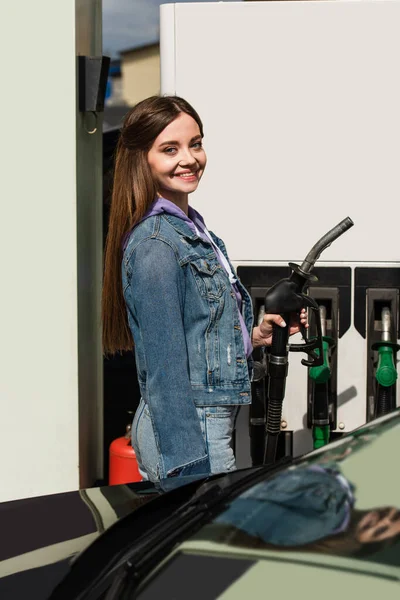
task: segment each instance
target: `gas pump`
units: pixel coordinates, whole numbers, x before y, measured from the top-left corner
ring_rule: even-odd
[[[287,324],[284,328],[273,324],[272,342],[268,360],[267,391],[267,407],[266,440],[264,458],[264,463],[275,463],[277,444],[281,426],[282,406],[285,395],[285,388],[288,371],[288,357],[289,351],[305,352],[310,356],[308,360],[302,359],[302,365],[310,367],[318,367],[324,364],[324,354],[322,330],[318,304],[314,299],[304,293],[311,281],[317,281],[317,277],[311,273],[317,260],[323,251],[335,240],[353,225],[352,219],[347,217],[327,233],[316,243],[300,266],[294,263],[288,263],[292,271],[289,277],[281,280],[270,288],[265,297],[265,313],[280,313]],[[301,326],[301,332],[305,341],[301,344],[289,344],[289,327],[292,313],[299,314],[302,307],[308,307],[315,315],[317,335],[311,339],[307,338],[305,328]]]
[[[377,417],[392,411],[397,406],[397,382],[398,378],[397,369],[397,353],[400,348],[398,343],[399,335],[399,320],[400,268],[359,267],[355,269],[354,304],[357,308],[354,314],[354,321],[356,329],[365,341],[366,349],[366,390],[367,394],[366,417],[367,422]]]
[[[319,304],[319,316],[321,323],[322,342],[323,352],[323,363],[318,366],[314,366],[309,369],[309,379],[311,383],[310,389],[308,414],[309,416],[309,427],[311,424],[313,439],[313,445],[314,449],[318,448],[328,443],[330,439],[330,431],[332,422],[333,404],[331,400],[332,396],[332,371],[331,367],[332,361],[332,354],[336,347],[333,337],[327,335],[327,307],[323,304]],[[333,316],[331,313],[331,320]]]

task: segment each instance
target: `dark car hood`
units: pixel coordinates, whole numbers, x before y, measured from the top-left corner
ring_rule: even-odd
[[[261,561],[269,573],[264,582],[268,584],[279,563],[284,566],[288,578],[301,571],[305,574],[298,578],[296,591],[319,567],[321,574],[336,569],[336,581],[346,572],[366,576],[363,585],[369,592],[370,577],[397,585],[400,580],[400,499],[397,481],[397,454],[400,431],[400,408],[393,413],[381,418],[330,444],[290,463],[234,472],[174,491],[144,506],[110,528],[81,555],[52,596],[52,600],[70,600],[103,591],[113,584],[119,589],[128,584],[130,593],[144,591],[144,597],[175,596],[177,577],[180,581],[179,598],[188,598],[195,588],[199,597],[218,596],[209,590],[203,594],[201,584],[215,579],[217,573],[237,577],[238,559],[249,557],[243,568],[253,569],[251,563]],[[213,577],[203,578],[200,573],[212,571]],[[159,565],[162,560],[164,578],[160,577]],[[150,584],[153,574],[155,588]]]
[[[400,423],[400,408],[393,413],[369,424],[338,441],[295,461],[288,470],[276,468],[276,476],[273,481],[265,468],[245,470],[214,477],[208,482],[193,482],[160,498],[157,490],[145,484],[108,487],[5,503],[0,506],[0,524],[2,535],[0,562],[0,599],[17,599],[28,595],[35,600],[44,600],[68,571],[60,598],[75,598],[78,587],[90,589],[99,571],[107,573],[111,564],[129,559],[135,564],[135,553],[142,557],[163,544],[163,524],[178,516],[180,507],[184,507],[183,516],[191,509],[194,516],[203,509],[206,520],[201,529],[191,533],[189,521],[184,539],[202,554],[204,544],[211,544],[214,552],[254,551],[271,552],[276,547],[280,558],[284,549],[304,560],[304,553],[312,551],[312,556],[354,556],[360,565],[361,557],[371,565],[379,563],[389,569],[398,565],[398,535],[384,541],[384,545],[355,542],[353,530],[346,532],[348,517],[364,518],[366,513],[376,514],[389,508],[399,514],[400,500],[397,482]],[[339,545],[322,548],[320,544],[330,532],[342,532]],[[317,490],[311,478],[318,472],[332,476],[331,489],[323,481]],[[238,489],[246,478],[251,478],[251,490],[240,493]],[[337,478],[350,492],[346,495],[337,484]],[[86,548],[73,567],[69,568],[72,560]],[[176,478],[167,481],[170,486],[180,483]],[[216,518],[211,517],[211,506],[215,506]],[[321,514],[325,520],[325,529],[321,529]],[[237,487],[232,499],[229,488]],[[175,530],[176,524],[169,522],[169,529]],[[260,501],[257,511],[261,520],[253,509]],[[295,474],[302,475],[296,484]],[[147,537],[151,527],[153,538]]]
[[[134,484],[93,488],[71,492],[7,502],[0,504],[0,529],[1,533],[0,556],[0,597],[5,600],[25,597],[28,590],[34,590],[30,597],[38,600],[46,598],[68,570],[72,560],[102,533],[118,520],[154,498],[158,493],[151,484],[138,483]]]

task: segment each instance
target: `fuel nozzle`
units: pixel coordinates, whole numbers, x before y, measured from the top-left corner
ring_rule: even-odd
[[[319,305],[319,315],[321,323],[323,354],[323,362],[320,366],[311,367],[309,371],[309,376],[312,382],[312,431],[314,448],[318,448],[328,443],[330,438],[329,392],[329,381],[331,377],[330,356],[331,349],[334,345],[334,339],[326,335],[327,329],[327,324],[326,307],[323,305]],[[319,352],[316,348],[315,352]]]
[[[309,373],[310,378],[317,383],[326,383],[329,379],[331,375],[330,362],[329,358],[330,348],[334,345],[334,341],[331,337],[326,335],[326,307],[323,305],[319,305],[319,316],[321,324],[321,328],[323,352],[323,360],[322,365],[311,367]]]
[[[292,271],[290,276],[281,280],[269,289],[265,297],[265,313],[271,313],[280,314],[286,322],[286,327],[281,327],[274,324],[273,328],[271,350],[269,357],[267,394],[268,402],[268,407],[266,431],[267,438],[265,450],[264,463],[275,462],[277,440],[280,428],[288,365],[288,351],[300,351],[308,354],[308,359],[303,359],[302,364],[309,367],[317,367],[323,365],[324,361],[323,340],[319,307],[315,300],[304,293],[310,282],[318,280],[312,273],[315,263],[323,251],[335,240],[354,225],[353,221],[348,216],[316,242],[300,266],[294,263],[288,263]],[[298,315],[303,307],[313,310],[316,320],[317,336],[313,339],[307,339],[306,330],[300,324],[300,328],[304,341],[300,344],[289,344],[289,328],[293,312]]]
[[[378,417],[388,413],[393,409],[394,387],[396,383],[398,376],[395,364],[395,357],[397,352],[400,348],[398,344],[391,341],[392,331],[392,315],[389,307],[383,306],[381,314],[382,331],[381,334],[381,341],[373,344],[371,349],[378,352],[378,362],[375,375],[376,381],[376,387],[375,416]]]
[[[299,270],[304,273],[310,273],[314,266],[316,261],[324,250],[334,241],[354,225],[354,223],[350,217],[347,217],[339,223],[324,235],[312,248],[304,260]]]

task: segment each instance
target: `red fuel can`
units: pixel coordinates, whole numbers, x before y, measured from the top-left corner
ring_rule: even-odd
[[[135,452],[131,444],[130,430],[132,426],[128,425],[125,436],[117,438],[110,444],[109,451],[109,485],[113,485],[137,482],[142,480],[139,470]]]

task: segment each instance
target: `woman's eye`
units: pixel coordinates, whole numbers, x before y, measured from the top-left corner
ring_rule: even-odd
[[[168,147],[164,149],[164,152],[168,154],[172,154],[177,150],[173,147]]]
[[[197,142],[193,144],[192,147],[197,149],[201,149],[202,147],[202,142]]]

